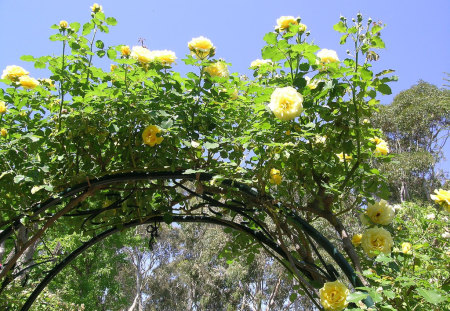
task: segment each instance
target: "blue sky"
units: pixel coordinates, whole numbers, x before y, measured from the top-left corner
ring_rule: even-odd
[[[262,39],[265,33],[273,30],[277,18],[283,15],[300,16],[311,32],[310,38],[320,47],[336,50],[341,59],[346,57],[345,51],[348,47],[339,45],[339,34],[332,29],[341,14],[349,19],[360,12],[365,16],[387,24],[382,36],[387,48],[381,52],[374,70],[395,69],[400,81],[391,84],[393,95],[379,98],[384,105],[390,103],[394,95],[408,88],[421,79],[441,87],[444,83],[445,72],[450,72],[450,0],[421,1],[417,0],[380,0],[376,1],[354,0],[330,0],[314,1],[292,0],[287,1],[249,0],[208,1],[204,0],[183,1],[179,0],[152,1],[148,0],[108,1],[99,1],[106,15],[118,19],[118,26],[111,27],[109,35],[101,34],[98,38],[110,45],[126,44],[131,46],[138,45],[138,38],[145,38],[145,44],[149,49],[172,49],[180,60],[188,52],[186,43],[193,38],[202,35],[210,38],[217,48],[216,55],[233,64],[231,71],[249,74],[248,68],[251,61],[260,57],[260,50],[264,43]],[[32,63],[20,61],[20,55],[30,54],[36,56],[61,54],[60,42],[50,42],[47,37],[56,32],[49,27],[61,20],[84,23],[90,19],[90,7],[95,1],[79,0],[75,1],[53,0],[30,1],[22,0],[0,0],[0,43],[0,70],[11,64],[23,66],[36,78],[45,77],[46,72],[32,68]],[[187,71],[179,60],[175,70]],[[446,155],[450,160],[450,143],[446,144]],[[440,165],[450,172],[448,160]]]

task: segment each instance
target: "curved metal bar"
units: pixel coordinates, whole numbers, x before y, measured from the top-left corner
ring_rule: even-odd
[[[343,271],[347,277],[354,287],[364,287],[361,281],[349,263],[333,244],[318,231],[313,227],[306,221],[297,215],[292,212],[288,212],[288,216],[298,225],[322,247],[335,261]],[[368,308],[374,305],[374,303],[371,297],[367,296],[363,301]]]
[[[54,267],[38,285],[34,290],[20,310],[22,311],[28,311],[36,299],[39,295],[56,275],[60,272],[70,263],[86,250],[90,247],[101,241],[107,237],[119,231],[140,225],[164,221],[163,216],[155,216],[143,222],[137,220],[124,224],[120,229],[116,227],[107,230],[99,234],[79,247],[70,254]],[[173,222],[185,222],[208,223],[220,225],[244,232],[250,235],[260,242],[265,244],[287,261],[287,258],[282,249],[274,242],[270,240],[260,232],[255,231],[239,224],[234,223],[231,225],[225,221],[207,216],[197,216],[193,215],[181,216],[173,215]],[[308,277],[309,272],[301,267],[297,267]],[[308,263],[300,262],[306,265]]]

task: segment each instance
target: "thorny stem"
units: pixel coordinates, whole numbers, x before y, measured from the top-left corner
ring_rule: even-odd
[[[88,84],[90,71],[89,68],[91,67],[93,55],[91,53],[89,60],[87,74],[86,81],[86,85]],[[96,25],[94,31],[90,46],[90,52],[92,52],[93,48],[93,46],[96,34],[98,30],[97,26]]]
[[[58,119],[59,119],[58,131],[60,131],[61,127],[61,117],[64,100],[63,78],[63,76],[61,76],[60,87],[61,100],[60,104],[59,115]],[[61,75],[64,70],[65,64],[65,50],[66,40],[63,40],[62,62],[61,73]]]

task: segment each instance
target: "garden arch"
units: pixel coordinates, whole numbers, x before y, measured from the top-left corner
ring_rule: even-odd
[[[245,184],[229,179],[217,179],[214,174],[202,172],[192,173],[182,170],[177,171],[135,172],[113,174],[87,180],[65,190],[57,196],[32,207],[32,217],[40,228],[14,254],[5,265],[0,275],[2,280],[1,292],[19,273],[7,273],[13,271],[17,260],[26,249],[35,243],[43,233],[55,223],[66,217],[76,217],[83,221],[80,230],[93,232],[91,239],[80,246],[56,264],[42,279],[22,307],[23,311],[29,310],[36,298],[55,276],[84,251],[107,237],[128,228],[158,222],[190,222],[215,224],[230,228],[255,241],[277,260],[281,262],[286,269],[295,276],[310,299],[314,301],[314,288],[310,282],[315,281],[322,283],[336,280],[340,270],[354,287],[361,287],[363,284],[345,258],[329,240],[294,211],[284,207],[265,194],[260,194]],[[156,209],[146,209],[138,205],[118,222],[108,213],[118,209],[139,191],[150,193],[170,192],[165,202],[160,202]],[[13,233],[23,226],[18,216],[11,224],[2,226],[3,230],[0,234],[0,242],[15,238]],[[96,198],[114,194],[115,199],[112,203],[100,208],[88,208],[83,203]],[[372,301],[368,297],[364,302],[370,306]],[[273,226],[273,222],[284,222],[279,226]],[[328,254],[325,260],[324,252]],[[103,220],[99,221],[101,215]]]

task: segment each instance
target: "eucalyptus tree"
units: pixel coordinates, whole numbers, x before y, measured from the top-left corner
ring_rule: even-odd
[[[440,88],[420,80],[416,85],[407,90],[403,91],[396,96],[391,104],[380,107],[373,119],[374,125],[381,128],[389,143],[391,151],[395,155],[394,160],[388,163],[382,164],[382,168],[391,186],[392,192],[399,201],[403,201],[415,198],[424,200],[429,199],[429,194],[442,183],[445,177],[435,166],[444,158],[443,149],[450,134],[450,89]]]

